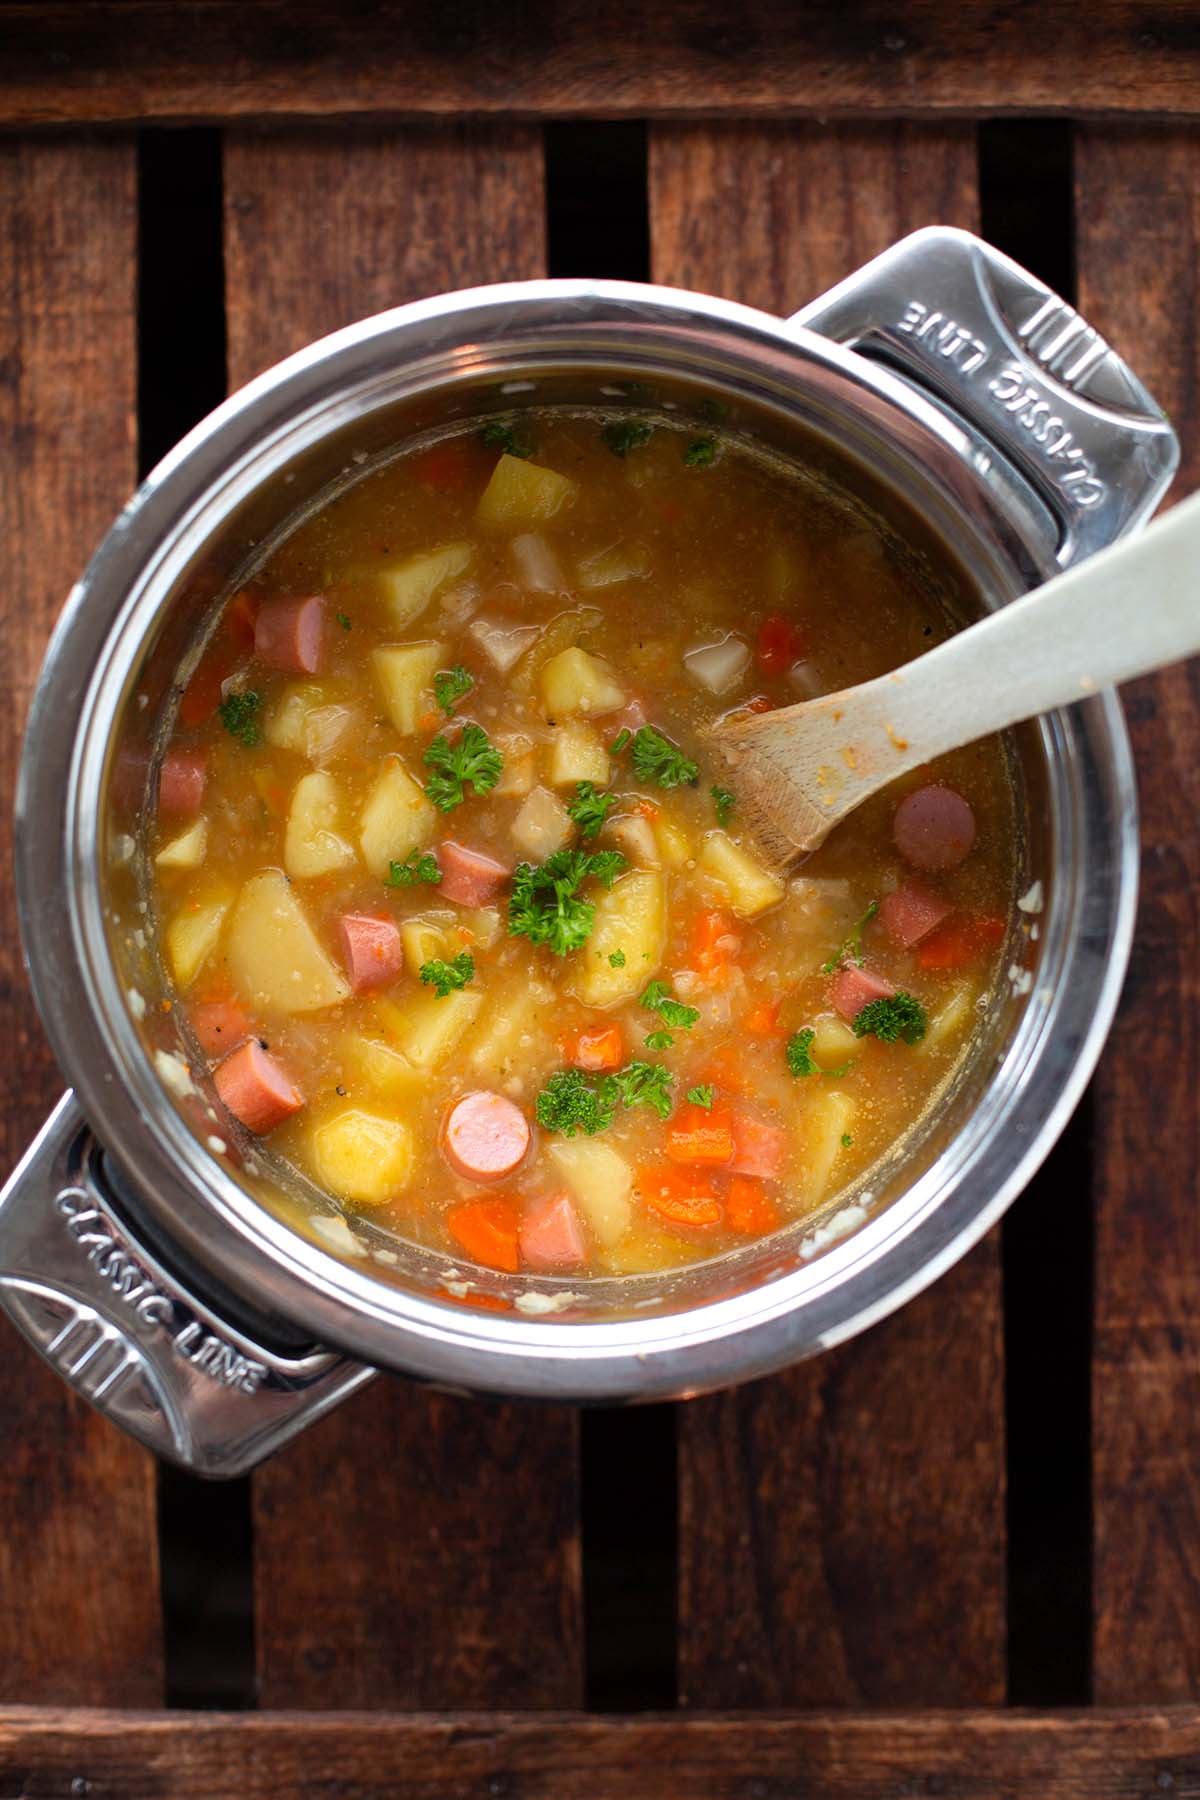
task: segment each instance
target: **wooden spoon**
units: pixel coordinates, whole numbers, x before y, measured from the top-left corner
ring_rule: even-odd
[[[951,749],[1200,651],[1200,492],[1134,537],[1103,551],[963,630],[920,658],[869,682],[767,714],[733,715],[704,734],[725,758],[741,816],[778,872],[784,873],[817,847],[840,821],[876,791]]]

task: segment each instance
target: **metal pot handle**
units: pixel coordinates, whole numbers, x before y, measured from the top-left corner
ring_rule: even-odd
[[[1009,258],[966,231],[932,226],[906,237],[788,320],[889,365],[920,388],[967,433],[972,461],[981,473],[1010,481],[1010,470],[995,471],[995,458],[1014,468],[1035,491],[1058,531],[1055,553],[1062,567],[1081,559],[1145,522],[1169,485],[1179,460],[1179,444],[1165,414],[1130,369],[1072,307]]]
[[[0,1195],[0,1305],[36,1350],[83,1397],[154,1452],[198,1475],[225,1479],[243,1474],[282,1446],[295,1434],[374,1377],[375,1371],[317,1346],[289,1354],[256,1341],[195,1295],[136,1234],[108,1191],[101,1151],[71,1093],[63,1097]]]

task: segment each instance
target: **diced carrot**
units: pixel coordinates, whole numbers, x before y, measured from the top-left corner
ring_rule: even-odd
[[[450,1233],[472,1259],[485,1266],[513,1273],[517,1271],[519,1264],[518,1236],[519,1214],[516,1203],[506,1196],[494,1195],[478,1200],[468,1201],[450,1209],[445,1218]]]
[[[743,1019],[743,1029],[754,1035],[769,1036],[780,1032],[778,1018],[782,1000],[771,1002],[762,1002],[750,1009]]]
[[[254,647],[257,619],[260,603],[258,598],[252,591],[243,589],[229,603],[222,618],[221,627],[242,652]]]
[[[781,614],[768,615],[759,629],[756,654],[757,665],[765,672],[771,674],[783,674],[802,653],[806,644],[803,635],[792,620]]]
[[[743,710],[758,714],[767,713],[776,709],[776,702],[764,695],[758,695],[748,701]]]
[[[498,1311],[513,1311],[512,1303],[502,1297],[476,1292],[461,1294],[452,1293],[450,1289],[443,1287],[440,1291],[442,1297],[451,1303],[471,1309]]]
[[[440,727],[443,721],[442,715],[435,711],[431,710],[422,714],[418,721],[418,730],[422,733],[431,732]]]
[[[1002,918],[962,912],[954,914],[919,944],[915,952],[917,964],[922,970],[947,972],[964,967],[984,957],[1003,940],[1008,926]]]
[[[469,478],[476,458],[473,448],[461,439],[452,439],[433,446],[413,462],[413,470],[419,480],[428,485],[443,491],[461,488]]]
[[[726,1223],[731,1230],[750,1236],[764,1235],[776,1229],[780,1221],[778,1207],[766,1192],[760,1179],[735,1174],[731,1179],[726,1199],[725,1213]]]
[[[248,652],[253,648],[258,601],[249,591],[243,590],[229,603],[209,647],[201,659],[180,700],[179,721],[186,729],[201,724],[213,715],[222,697],[222,686]]]
[[[711,1055],[705,1067],[696,1073],[694,1081],[732,1093],[743,1094],[747,1092],[747,1076],[736,1046],[728,1045]]]
[[[653,802],[644,798],[639,798],[635,804],[634,811],[642,817],[652,823],[658,818],[660,808]]]
[[[714,1106],[711,1110],[695,1105],[687,1105],[676,1113],[668,1129],[665,1148],[668,1155],[674,1162],[718,1165],[725,1164],[733,1157],[734,1145],[731,1116],[728,1108]]]
[[[637,1188],[650,1209],[673,1224],[696,1228],[706,1228],[721,1224],[722,1207],[707,1177],[701,1172],[677,1166],[660,1165],[638,1171]]]
[[[560,1041],[565,1059],[577,1068],[591,1072],[617,1070],[624,1062],[624,1042],[621,1026],[615,1022],[580,1027],[565,1034]]]
[[[193,1004],[189,1015],[193,1030],[204,1052],[210,1056],[224,1055],[251,1032],[251,1019],[239,1001],[231,997]]]
[[[723,964],[735,960],[741,947],[741,938],[731,914],[718,910],[708,910],[698,914],[693,921],[689,939],[688,963],[701,974],[710,975]]]

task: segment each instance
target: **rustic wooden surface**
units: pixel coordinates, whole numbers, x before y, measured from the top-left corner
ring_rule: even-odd
[[[678,0],[652,8],[636,0],[557,0],[553,7],[503,8],[472,0],[432,10],[393,0],[339,8],[314,0],[8,0],[0,11],[0,116],[21,125],[90,121],[342,117],[363,113],[405,118],[475,114],[558,117],[972,113],[987,115],[1200,112],[1200,38],[1190,6],[1134,0],[1045,0],[1035,8],[990,3],[948,7],[935,0],[836,6],[746,0],[733,13],[725,0]]]

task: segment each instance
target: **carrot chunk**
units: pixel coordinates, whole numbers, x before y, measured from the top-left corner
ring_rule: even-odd
[[[447,1227],[456,1241],[473,1260],[487,1267],[515,1274],[519,1265],[519,1233],[520,1217],[516,1203],[508,1197],[496,1195],[463,1203],[450,1209],[446,1216]]]
[[[719,968],[736,958],[741,946],[741,938],[731,914],[716,909],[700,912],[694,919],[689,936],[689,964],[701,974],[711,975]]]
[[[722,1207],[708,1179],[703,1173],[686,1168],[667,1165],[642,1169],[637,1175],[637,1186],[647,1206],[661,1217],[673,1224],[694,1228],[706,1228],[721,1224]]]
[[[743,1029],[753,1035],[770,1036],[779,1032],[778,1017],[782,1000],[771,1002],[762,1002],[750,1009],[743,1019]]]
[[[251,1019],[239,1001],[231,997],[199,1002],[191,1007],[190,1016],[192,1027],[203,1050],[209,1056],[222,1055],[251,1033]]]
[[[920,943],[915,953],[918,966],[924,970],[946,972],[962,968],[983,958],[1002,942],[1007,929],[1006,922],[1001,918],[969,913],[955,913]]]
[[[759,628],[756,656],[758,666],[768,674],[783,674],[803,652],[805,646],[803,636],[791,619],[777,613],[768,616]]]
[[[761,1181],[748,1176],[734,1175],[731,1179],[726,1200],[725,1217],[729,1229],[750,1236],[763,1235],[777,1228],[780,1221],[779,1212],[775,1203],[765,1191]]]
[[[620,1068],[624,1060],[624,1041],[621,1026],[615,1022],[581,1027],[567,1033],[561,1041],[564,1057],[573,1067],[590,1072],[611,1071]]]
[[[679,1110],[669,1125],[665,1147],[668,1155],[674,1162],[719,1165],[729,1162],[735,1150],[731,1116],[728,1108],[715,1107],[709,1110],[696,1105],[687,1105]]]

